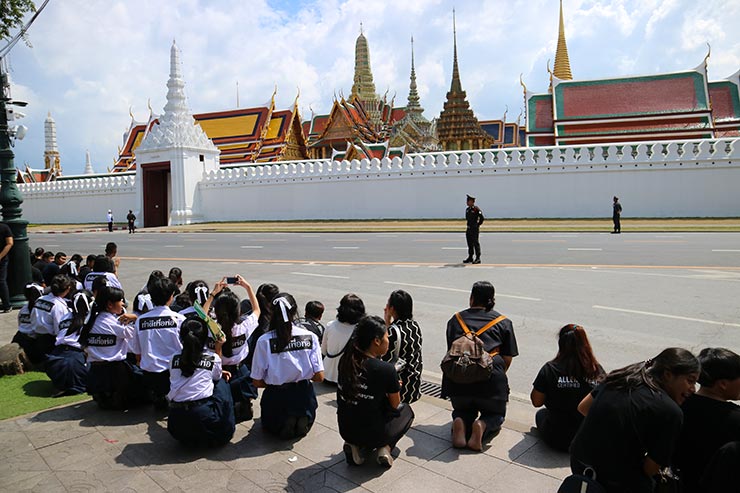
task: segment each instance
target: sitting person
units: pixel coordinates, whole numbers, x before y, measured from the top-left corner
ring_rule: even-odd
[[[34,304],[31,313],[31,324],[35,333],[35,353],[43,360],[54,349],[61,320],[71,311],[67,303],[66,297],[74,286],[73,281],[65,275],[56,275],[51,282],[50,292],[38,298]]]
[[[156,278],[148,288],[154,307],[138,317],[135,323],[136,331],[130,345],[130,351],[140,356],[139,366],[143,372],[143,382],[154,405],[157,410],[167,410],[167,405],[166,397],[169,392],[170,379],[169,368],[173,357],[182,350],[179,336],[180,326],[185,317],[173,311],[169,307],[174,297],[175,285],[167,278]]]
[[[186,307],[184,307],[178,312],[187,318],[196,317],[198,316],[193,305],[197,302],[201,307],[204,306],[209,296],[209,288],[207,283],[202,280],[195,280],[187,284],[185,292],[189,298],[190,304]]]
[[[209,333],[206,323],[200,319],[190,318],[181,323],[180,334],[182,352],[174,356],[170,368],[169,412],[167,426],[169,433],[176,439],[186,445],[199,447],[218,446],[226,443],[234,436],[235,424],[231,392],[227,383],[230,373],[222,371],[221,360],[219,356],[223,340],[215,341],[215,353],[205,348]]]
[[[401,290],[392,291],[384,310],[384,316],[389,336],[389,350],[380,358],[395,365],[401,380],[401,401],[408,404],[418,401],[421,397],[422,349],[422,337],[421,330],[418,324],[413,318],[413,300],[408,292]]]
[[[455,340],[467,333],[463,324],[473,333],[488,326],[478,337],[483,344],[483,349],[491,355],[493,368],[488,379],[471,383],[458,383],[443,374],[442,385],[442,395],[450,398],[453,409],[452,443],[455,448],[466,448],[476,451],[482,451],[484,445],[498,434],[505,418],[509,393],[507,372],[513,358],[519,354],[512,322],[493,309],[495,304],[495,291],[493,285],[485,280],[474,283],[469,300],[469,308],[456,314],[448,321],[446,333],[448,351]]]
[[[654,483],[653,477],[664,467],[669,466],[681,431],[683,416],[680,406],[694,391],[701,365],[691,352],[680,348],[668,348],[652,359],[610,372],[600,384],[579,403],[578,409],[585,417],[571,444],[570,451],[571,468],[574,474],[583,474],[588,467],[595,471],[597,481],[608,492],[648,493],[653,491]]]
[[[707,465],[720,448],[730,442],[740,442],[740,406],[730,401],[740,400],[740,355],[728,349],[720,348],[705,348],[698,355],[701,370],[699,381],[701,388],[684,402],[682,407],[684,419],[683,426],[674,457],[674,465],[678,466],[684,489],[688,493],[706,491],[732,491],[731,484],[718,489],[710,489],[700,486],[701,476],[714,477],[718,471],[707,471]]]
[[[299,320],[300,325],[317,335],[320,343],[322,342],[325,329],[321,321],[325,308],[323,304],[319,301],[308,301],[305,306],[304,313],[305,317]]]
[[[410,406],[401,403],[399,377],[393,365],[378,359],[388,350],[389,344],[388,334],[384,321],[378,316],[365,316],[358,321],[355,331],[339,361],[339,378],[337,390],[337,415],[340,434],[345,441],[344,452],[348,464],[357,466],[365,462],[364,451],[377,449],[377,460],[379,464],[388,467],[392,466],[393,460],[391,453],[396,444],[408,431],[415,417]]]
[[[178,267],[172,267],[168,274],[168,278],[172,281],[175,286],[175,297],[181,293],[180,287],[181,288],[183,284],[182,274],[182,270]]]
[[[164,278],[164,274],[159,270],[153,270],[148,277],[147,284],[135,295],[133,302],[133,314],[138,316],[154,308],[151,296],[149,293],[149,287],[158,279]]]
[[[563,452],[568,452],[571,442],[583,419],[577,408],[579,404],[606,374],[594,355],[586,333],[581,325],[569,324],[560,329],[558,339],[558,352],[554,359],[546,363],[540,370],[534,381],[530,397],[532,404],[536,407],[546,406],[536,413],[535,420],[537,428],[546,443],[550,446]]]
[[[338,368],[339,360],[354,330],[355,325],[361,317],[365,315],[365,307],[363,301],[356,295],[351,293],[346,295],[340,300],[340,304],[337,310],[337,318],[328,323],[321,344],[321,349],[325,371],[326,381],[336,384],[338,377]]]
[[[31,312],[37,299],[42,296],[44,290],[42,286],[34,283],[30,283],[25,286],[24,293],[27,303],[20,308],[18,315],[18,329],[11,342],[18,344],[23,350],[30,362],[36,365],[43,361],[43,355],[38,353],[36,345],[36,335],[31,322]]]
[[[84,279],[83,286],[85,290],[93,291],[93,283],[96,278],[101,277],[105,277],[107,281],[107,286],[115,287],[122,290],[123,288],[115,273],[116,271],[116,265],[110,256],[100,255],[95,258],[93,266],[93,270],[87,274]]]
[[[297,311],[297,304],[293,296],[287,293],[279,293],[273,302],[270,330],[258,339],[252,364],[252,377],[254,385],[259,388],[265,388],[260,401],[262,425],[267,431],[285,440],[305,436],[310,430],[314,422],[318,405],[312,382],[321,382],[325,375],[317,335],[295,324]]]
[[[249,316],[242,320],[240,316],[240,301],[237,295],[228,289],[225,278],[215,284],[213,290],[207,297],[202,309],[208,314],[212,305],[215,317],[225,335],[225,341],[222,348],[222,358],[224,370],[229,372],[231,376],[229,383],[234,404],[234,414],[237,423],[249,420],[253,418],[252,400],[258,398],[258,393],[251,380],[251,374],[246,362],[249,351],[247,341],[258,326],[258,319],[261,313],[259,306]],[[237,284],[246,290],[250,300],[257,306],[257,299],[252,287],[242,276],[236,276]],[[208,340],[209,344],[215,344],[212,338]]]
[[[86,318],[90,312],[93,301],[92,293],[88,291],[79,291],[73,296],[72,311],[63,318],[59,325],[60,329],[56,339],[56,346],[47,358],[44,366],[46,374],[50,378],[55,390],[52,396],[56,397],[85,393],[89,367],[87,363],[86,358],[79,341],[80,331]]]
[[[128,344],[135,337],[135,329],[133,325],[120,323],[119,318],[124,312],[123,306],[124,294],[120,288],[104,286],[99,288],[88,320],[82,328],[79,340],[87,355],[87,360],[90,365],[87,382],[87,391],[102,409],[126,409],[145,400],[142,388],[142,375],[140,369],[126,360]]]

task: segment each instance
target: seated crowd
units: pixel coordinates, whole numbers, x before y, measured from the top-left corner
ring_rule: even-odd
[[[348,464],[362,465],[369,456],[385,467],[393,465],[393,450],[415,420],[412,404],[421,398],[422,333],[413,316],[413,298],[402,289],[391,292],[382,317],[367,314],[362,299],[352,292],[341,298],[335,319],[323,326],[324,304],[313,300],[305,304],[305,318],[299,318],[298,303],[292,295],[267,282],[255,290],[243,276],[226,277],[212,284],[196,279],[184,285],[182,269],[152,272],[144,287],[128,302],[118,278],[117,247],[110,243],[104,255],[72,256],[35,250],[34,282],[25,287],[28,303],[19,311],[16,341],[33,363],[44,368],[56,388],[55,396],[87,392],[102,409],[120,410],[147,403],[168,414],[168,430],[175,439],[190,446],[217,446],[231,441],[236,423],[253,419],[253,401],[259,397],[262,425],[267,432],[285,440],[306,436],[315,421],[318,405],[313,382],[336,384],[337,418]],[[554,449],[569,453],[573,473],[591,475],[608,492],[649,492],[666,467],[679,471],[685,491],[737,491],[740,484],[740,407],[732,401],[740,399],[740,356],[727,348],[705,348],[696,356],[686,349],[667,348],[654,357],[607,373],[597,360],[583,326],[568,323],[557,332],[557,353],[536,375],[530,397],[536,408],[535,424],[541,438]],[[505,420],[509,396],[508,369],[519,352],[512,321],[496,310],[494,285],[479,280],[472,287],[467,307],[451,316],[446,329],[447,353],[442,363],[442,395],[452,401],[451,440],[453,447],[481,451],[498,434]],[[235,287],[243,288],[247,296],[241,300]]]

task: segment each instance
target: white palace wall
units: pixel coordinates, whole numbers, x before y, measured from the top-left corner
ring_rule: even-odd
[[[715,139],[711,140],[590,146],[549,147],[414,154],[401,159],[342,162],[308,161],[226,168],[206,174],[197,186],[194,208],[204,221],[317,219],[438,218],[460,217],[464,208],[465,194],[474,195],[487,217],[515,218],[538,217],[589,218],[611,216],[612,195],[620,196],[625,217],[740,217],[740,139]],[[109,207],[120,219],[136,202],[136,185],[132,175],[109,178],[94,178],[94,187],[83,184],[90,179],[59,181],[55,183],[22,185],[24,217],[33,222],[100,222]]]

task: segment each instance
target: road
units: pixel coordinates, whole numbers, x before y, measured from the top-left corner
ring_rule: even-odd
[[[496,288],[496,308],[513,320],[520,353],[510,368],[510,381],[514,397],[525,397],[540,366],[557,353],[556,331],[565,323],[579,323],[586,328],[597,356],[607,370],[652,357],[665,347],[680,346],[696,351],[707,346],[722,346],[740,351],[740,233],[627,233],[620,235],[589,233],[482,233],[483,264],[474,266],[458,263],[467,255],[463,234],[435,233],[300,234],[296,233],[115,233],[30,234],[30,246],[73,254],[101,253],[107,240],[117,242],[121,258],[120,277],[128,294],[139,290],[153,269],[167,270],[174,265],[183,268],[185,281],[201,278],[211,284],[225,275],[241,274],[255,286],[270,281],[294,295],[302,307],[310,299],[322,300],[327,307],[324,322],[333,318],[339,299],[348,292],[357,293],[365,302],[368,313],[381,315],[389,292],[403,288],[413,295],[415,317],[420,323],[424,336],[423,354],[427,379],[439,377],[439,363],[445,351],[444,334],[445,324],[455,311],[466,308],[472,282],[489,279]]]

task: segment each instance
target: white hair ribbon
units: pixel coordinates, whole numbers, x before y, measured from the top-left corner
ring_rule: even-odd
[[[198,301],[199,303],[204,304],[207,299],[208,295],[208,287],[202,285],[200,286],[195,287],[194,292],[196,296],[196,300],[193,301]]]
[[[147,293],[148,294],[140,294],[138,297],[139,301],[138,305],[139,309],[139,311],[142,311],[144,307],[146,307],[148,311],[153,309],[153,304],[152,300],[151,295]]]
[[[36,290],[39,294],[43,295],[43,291],[44,291],[43,287],[35,283],[30,283],[25,286],[26,289],[32,288]]]
[[[70,262],[70,271],[73,276],[77,276],[78,274],[77,264],[74,262]]]
[[[90,301],[86,294],[81,292],[79,292],[74,295],[73,299],[73,303],[76,309],[78,302],[79,299],[82,299],[84,301],[88,314],[90,311]]]
[[[293,307],[285,297],[280,297],[273,300],[273,305],[279,305],[281,309],[282,314],[284,322],[289,322],[288,311]]]

